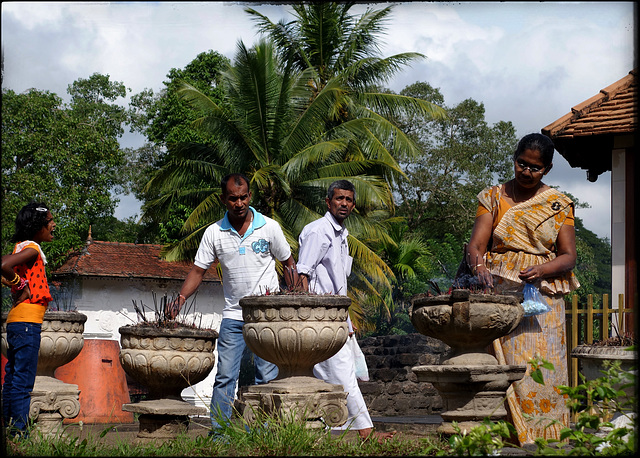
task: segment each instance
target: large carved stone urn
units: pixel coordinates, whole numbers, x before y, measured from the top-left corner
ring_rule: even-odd
[[[34,388],[31,394],[30,418],[34,420],[36,428],[45,437],[57,437],[63,433],[63,419],[74,419],[79,413],[80,409],[78,385],[69,384],[55,378],[54,373],[57,368],[70,362],[81,352],[84,343],[83,334],[87,316],[81,313],[73,311],[59,311],[49,310],[45,312],[41,330],[41,340],[38,358],[37,373]],[[2,352],[6,357],[7,351],[6,328],[6,320],[8,313],[2,313]]]
[[[249,296],[239,300],[243,310],[243,336],[248,347],[258,356],[277,365],[279,369],[279,376],[268,384],[251,386],[245,394],[244,418],[249,422],[255,421],[255,414],[259,410],[269,413],[276,413],[305,421],[308,427],[337,426],[344,424],[347,420],[346,395],[342,386],[328,383],[315,377],[313,373],[313,366],[335,355],[345,343],[348,337],[347,317],[350,300],[347,296],[303,294],[286,294],[282,295]]]
[[[452,354],[438,365],[419,366],[412,368],[419,381],[431,382],[441,395],[444,405],[442,414],[443,422],[439,429],[442,434],[455,434],[452,422],[458,422],[461,428],[469,429],[478,425],[485,417],[495,421],[506,418],[507,414],[504,404],[507,389],[513,382],[523,378],[526,370],[526,365],[499,365],[497,359],[486,350],[494,340],[510,333],[517,327],[525,314],[517,296],[482,294],[473,294],[467,289],[458,289],[449,294],[436,296],[418,295],[413,298],[410,313],[412,323],[421,334],[441,340],[452,348]]]
[[[173,322],[175,327],[161,327],[154,324],[142,324],[119,327],[121,339],[120,361],[125,372],[149,390],[148,398],[142,401],[123,405],[123,410],[139,414],[139,432],[137,437],[140,442],[159,440],[175,439],[179,433],[188,431],[190,415],[208,415],[208,409],[189,404],[181,398],[182,390],[204,380],[213,368],[215,362],[214,349],[218,334],[216,330],[187,327]]]

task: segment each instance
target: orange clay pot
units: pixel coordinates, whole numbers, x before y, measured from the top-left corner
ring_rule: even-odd
[[[131,402],[125,373],[120,363],[119,358],[120,347],[118,342],[114,340],[92,339],[85,339],[82,350],[74,360],[56,369],[55,377],[63,382],[77,385],[80,392],[79,400],[81,408],[78,416],[72,419],[65,419],[64,424],[81,422],[89,424],[116,423],[134,423],[134,413],[122,411],[122,405]]]

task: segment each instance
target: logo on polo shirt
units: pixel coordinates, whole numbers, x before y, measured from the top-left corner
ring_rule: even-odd
[[[264,253],[269,251],[269,242],[264,239],[259,240],[252,243],[252,248],[255,253]]]

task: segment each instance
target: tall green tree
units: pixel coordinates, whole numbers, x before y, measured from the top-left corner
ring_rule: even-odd
[[[233,66],[224,75],[225,103],[219,104],[186,82],[182,93],[197,109],[208,113],[195,124],[216,140],[209,146],[189,144],[176,148],[167,164],[156,173],[147,185],[161,192],[160,197],[146,204],[144,210],[161,218],[177,201],[195,208],[183,227],[184,238],[164,251],[168,259],[191,259],[197,247],[203,230],[213,221],[223,216],[224,210],[219,201],[219,184],[221,177],[230,172],[243,172],[250,178],[254,207],[280,223],[291,246],[297,250],[297,237],[304,225],[322,216],[326,210],[324,199],[328,185],[337,179],[348,178],[355,184],[357,195],[357,211],[347,220],[352,237],[350,241],[357,267],[353,269],[368,280],[388,284],[389,269],[370,248],[357,237],[363,234],[375,238],[385,237],[384,228],[379,224],[393,212],[393,201],[389,184],[382,177],[387,169],[400,174],[398,165],[387,146],[390,142],[384,135],[397,132],[396,128],[383,118],[372,116],[351,119],[347,122],[335,122],[343,107],[353,114],[356,110],[339,78],[333,78],[314,98],[308,80],[316,76],[313,67],[301,72],[281,62],[271,43],[264,41],[249,49],[240,42]],[[406,136],[398,135],[391,143],[406,148],[413,147]],[[193,188],[194,179],[201,183],[201,187]]]
[[[331,122],[340,123],[356,118],[367,117],[378,117],[385,121],[393,121],[401,112],[407,116],[418,112],[424,119],[443,119],[446,113],[438,106],[421,98],[408,97],[383,89],[383,85],[407,65],[426,56],[416,52],[402,53],[386,57],[380,55],[380,45],[385,26],[393,9],[393,5],[377,10],[369,8],[359,17],[350,13],[356,2],[313,2],[292,5],[293,20],[287,22],[283,19],[276,23],[252,8],[245,9],[254,19],[258,25],[258,30],[273,41],[282,61],[300,71],[310,68],[315,69],[314,77],[308,83],[312,90],[312,99],[331,81],[339,78],[351,105],[339,107],[338,116]],[[403,147],[387,145],[394,158],[402,154],[409,158],[418,151],[413,147],[405,147],[411,143],[403,139]],[[385,137],[406,136],[404,132],[392,122],[386,125]],[[403,174],[386,170],[384,177],[393,188],[397,180],[405,178]]]
[[[271,39],[247,50],[241,42],[233,66],[223,76],[224,101],[219,104],[191,85],[185,84],[181,94],[192,103],[195,111],[207,113],[195,123],[214,141],[211,145],[182,144],[171,153],[171,159],[147,185],[164,193],[145,207],[150,216],[162,217],[176,201],[197,206],[183,227],[184,239],[166,248],[169,258],[190,257],[195,250],[203,228],[221,214],[216,184],[224,173],[241,170],[250,177],[256,207],[281,223],[292,247],[297,248],[297,236],[304,225],[322,216],[325,211],[324,198],[327,186],[336,179],[349,178],[356,186],[358,211],[348,221],[355,276],[361,286],[377,294],[376,284],[388,285],[393,273],[364,240],[386,238],[385,226],[380,224],[395,211],[392,187],[404,175],[395,158],[401,149],[407,157],[417,152],[414,142],[392,121],[409,112],[420,112],[424,118],[443,116],[443,111],[428,101],[382,91],[373,85],[392,76],[405,63],[422,56],[414,52],[385,59],[370,55],[375,48],[376,35],[388,10],[377,13],[368,12],[359,21],[348,14],[352,5],[314,3],[304,6],[294,6],[298,19],[287,25],[287,34],[297,33],[295,43],[270,35],[268,19],[249,9],[261,22]]]
[[[442,239],[447,232],[462,240],[468,239],[474,220],[477,203],[476,195],[485,187],[494,183],[508,180],[513,172],[512,154],[517,143],[514,126],[509,122],[500,121],[491,126],[486,123],[484,105],[472,99],[465,100],[453,107],[445,107],[443,96],[438,89],[425,82],[418,82],[402,89],[401,94],[421,98],[443,105],[448,115],[446,119],[426,119],[413,113],[399,121],[403,127],[416,141],[421,150],[417,158],[400,158],[409,179],[398,187],[400,198],[399,214],[407,217],[410,230],[427,235],[426,239]]]
[[[222,103],[223,94],[221,73],[229,67],[229,59],[214,50],[201,53],[182,69],[172,68],[167,74],[163,89],[156,93],[150,88],[132,96],[131,103],[132,131],[142,133],[148,141],[138,149],[127,150],[130,164],[127,171],[131,190],[138,200],[145,202],[160,196],[154,187],[145,188],[150,176],[167,162],[171,149],[177,145],[196,144],[210,147],[215,140],[205,135],[193,126],[193,122],[204,114],[190,106],[188,102],[179,96],[178,91],[182,82],[187,82],[217,103]],[[168,225],[166,220],[155,220],[148,214],[143,219],[143,227],[140,233],[146,238],[152,238],[155,243],[167,243],[180,237],[179,230],[186,220],[184,205],[171,209],[168,219],[172,222]],[[192,183],[191,187],[199,187],[200,183],[196,180]]]
[[[48,247],[49,269],[54,269],[64,261],[68,251],[84,242],[91,225],[113,216],[118,200],[114,195],[123,184],[120,173],[125,163],[124,154],[117,141],[123,133],[127,117],[126,109],[115,102],[126,96],[126,88],[123,83],[110,81],[109,76],[95,73],[85,80],[81,78],[69,85],[67,93],[72,97],[67,105],[56,94],[35,89],[19,94],[11,90],[2,90],[2,248],[4,253],[11,249],[9,239],[13,232],[14,220],[20,208],[31,201],[43,201],[48,205],[57,222],[56,238]]]
[[[444,111],[430,101],[396,94],[382,87],[387,81],[407,64],[425,57],[419,53],[403,53],[386,57],[380,55],[381,38],[393,6],[377,9],[368,8],[360,17],[351,13],[355,2],[312,2],[312,3],[292,5],[293,20],[275,23],[265,16],[250,8],[245,10],[255,18],[260,31],[276,43],[281,59],[289,65],[300,70],[313,67],[317,74],[310,83],[313,98],[332,80],[339,79],[350,101],[350,106],[341,108],[338,116],[332,123],[347,122],[351,119],[373,117],[383,119],[397,130],[391,135],[406,137],[406,133],[396,127],[395,119],[401,114],[406,117],[416,113],[425,119],[444,118]],[[389,289],[386,283],[379,285],[367,275],[366,268],[351,284],[351,288],[367,292],[367,303],[374,308],[388,307],[391,303],[378,293]],[[376,172],[385,179],[391,189],[396,188],[397,183],[406,179],[404,172],[397,173],[393,168]],[[403,148],[390,144],[388,148],[395,161],[400,156],[413,157],[417,151],[414,147]],[[359,234],[360,239],[369,242],[364,234]],[[383,140],[386,135],[377,135],[378,139]],[[395,210],[387,208],[391,216]],[[394,277],[390,276],[389,281],[394,282]],[[416,109],[422,102],[428,102]]]
[[[163,82],[164,88],[157,93],[148,88],[132,97],[131,106],[133,110],[132,125],[134,131],[144,134],[150,144],[161,150],[164,156],[167,152],[167,148],[174,144],[191,143],[201,143],[205,144],[212,140],[207,137],[203,137],[200,131],[192,126],[193,122],[204,114],[195,110],[177,94],[182,81],[187,82],[215,101],[222,101],[223,94],[221,74],[229,65],[229,59],[215,51],[210,50],[201,53],[182,69],[172,68],[166,75],[167,79]]]

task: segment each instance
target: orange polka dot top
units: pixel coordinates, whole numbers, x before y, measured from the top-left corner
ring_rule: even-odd
[[[42,323],[48,304],[52,299],[50,292],[45,270],[45,261],[39,246],[36,242],[32,242],[23,246],[22,249],[31,248],[35,249],[38,253],[38,257],[30,268],[25,264],[18,265],[13,269],[18,275],[28,280],[28,284],[31,294],[31,298],[24,301],[12,308],[7,317],[7,323],[12,322],[23,322]],[[13,252],[15,253],[18,246],[17,244]]]

